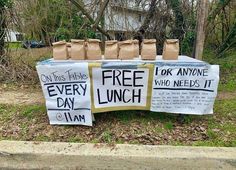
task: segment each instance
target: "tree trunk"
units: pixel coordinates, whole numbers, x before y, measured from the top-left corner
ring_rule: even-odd
[[[5,17],[4,13],[5,11],[4,7],[0,6],[0,63],[4,61],[2,61],[4,55],[5,55],[4,49],[5,45],[5,33],[6,29],[5,31],[6,28]]]
[[[221,38],[222,42],[224,42],[225,36],[225,28],[224,19],[223,12],[220,17],[221,17]]]
[[[194,58],[201,60],[202,60],[203,48],[204,48],[205,34],[206,24],[208,11],[209,1],[207,0],[200,0],[197,12],[197,26],[195,46],[194,53]]]

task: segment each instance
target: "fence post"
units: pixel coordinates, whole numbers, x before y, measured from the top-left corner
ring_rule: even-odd
[[[197,59],[202,60],[202,56],[203,52],[205,37],[205,33],[207,18],[208,14],[209,0],[199,0],[198,3],[197,16],[197,20],[196,37],[194,50],[193,57]]]

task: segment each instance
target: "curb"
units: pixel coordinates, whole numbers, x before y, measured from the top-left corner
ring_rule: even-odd
[[[216,147],[199,147],[177,146],[162,146],[140,145],[133,145],[119,144],[115,145],[101,144],[66,143],[50,142],[35,142],[13,141],[0,141],[0,169],[236,169],[236,148]]]

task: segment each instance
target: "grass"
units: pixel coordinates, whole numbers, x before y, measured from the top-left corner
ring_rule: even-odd
[[[112,141],[112,133],[108,130],[106,131],[104,131],[102,135],[102,137],[105,143],[111,143]]]
[[[46,108],[43,106],[36,105],[32,106],[25,106],[24,110],[21,112],[21,115],[28,118],[29,119],[31,119],[34,115],[35,114],[38,112],[46,112]]]
[[[111,114],[114,115],[112,116],[118,119],[124,123],[128,123],[127,124],[132,120],[133,121],[142,121],[142,123],[146,124],[152,120],[157,120],[163,122],[165,122],[167,120],[176,120],[176,115],[171,114],[167,113],[161,113],[146,111],[136,112],[138,111],[118,111],[114,112],[109,113]]]
[[[168,130],[172,130],[173,128],[173,123],[171,122],[167,122],[164,124],[164,128]]]
[[[214,53],[212,52],[214,51],[206,50],[204,52],[204,57],[203,59],[211,64],[218,64],[220,67],[220,76],[219,91],[233,92],[236,91],[236,51],[234,50],[232,50],[226,53],[223,57],[219,58],[216,58]]]
[[[158,133],[161,133],[165,131],[164,128],[160,127],[155,127],[155,131]]]
[[[225,83],[221,83],[220,81],[219,90],[219,91],[223,91],[234,92],[236,88],[236,77],[230,77],[228,81]]]
[[[0,119],[0,139],[17,140],[50,141],[84,142],[99,143],[119,143],[142,144],[146,144],[154,139],[160,138],[159,143],[162,144],[183,145],[204,146],[232,146],[236,147],[236,98],[231,99],[217,100],[214,109],[215,114],[206,116],[185,116],[182,124],[178,123],[176,114],[159,113],[145,112],[145,114],[141,116],[139,111],[133,111],[128,114],[127,112],[122,112],[102,113],[95,115],[96,123],[93,128],[81,126],[52,126],[48,125],[47,114],[44,106],[34,105],[17,106],[15,105],[4,105],[0,104],[0,110],[1,114]],[[204,131],[192,130],[198,128],[203,127]],[[178,137],[182,135],[186,135],[181,138]],[[203,133],[205,137],[202,138]]]
[[[83,143],[83,139],[81,139],[81,138],[77,136],[75,137],[72,136],[68,138],[68,142],[75,143],[79,143],[77,142],[82,143]]]
[[[22,48],[22,42],[8,42],[7,41],[6,46],[8,46],[9,49],[17,49]]]

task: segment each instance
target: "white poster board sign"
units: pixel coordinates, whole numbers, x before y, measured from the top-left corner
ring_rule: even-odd
[[[116,110],[121,110],[138,109],[145,110],[149,109],[148,106],[148,102],[150,105],[150,100],[151,93],[151,89],[148,90],[150,70],[148,67],[139,67],[136,64],[135,67],[130,67],[124,64],[124,67],[117,68],[116,66],[109,68],[105,68],[101,66],[91,66],[92,80],[92,86],[93,98],[92,107],[94,113],[99,112],[109,111]]]
[[[43,91],[45,97],[47,109],[48,116],[51,124],[76,125],[85,125],[92,126],[92,120],[90,90],[90,79],[88,69],[88,63],[78,63],[62,64],[55,63],[53,64],[41,64],[37,65],[37,70]]]
[[[219,65],[211,65],[201,62],[195,62],[184,63],[178,62],[173,63],[169,62],[161,62],[155,64],[154,71],[153,84],[151,106],[151,111],[162,112],[178,113],[189,114],[212,114],[214,102],[217,94],[217,88],[219,80]]]

